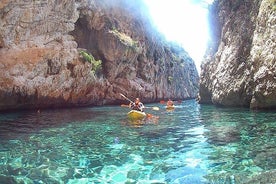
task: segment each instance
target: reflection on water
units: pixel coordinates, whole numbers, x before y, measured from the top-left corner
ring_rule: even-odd
[[[276,153],[275,143],[276,117],[276,112],[254,112],[244,109],[217,108],[213,106],[199,105],[193,100],[188,100],[176,105],[175,111],[168,111],[160,104],[147,104],[161,107],[159,111],[146,111],[152,116],[143,122],[130,122],[126,115],[128,109],[115,106],[59,110],[43,110],[39,113],[33,112],[1,113],[0,120],[0,183],[101,183],[179,183],[183,184],[210,183],[275,183]]]

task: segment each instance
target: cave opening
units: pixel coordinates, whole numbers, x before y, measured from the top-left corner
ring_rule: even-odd
[[[84,51],[93,56],[96,61],[101,60],[101,65],[102,65],[101,69],[102,71],[101,72],[103,75],[107,73],[105,65],[105,58],[102,53],[98,50],[97,41],[97,37],[99,37],[101,33],[98,31],[89,27],[89,24],[86,17],[85,16],[81,16],[76,22],[75,25],[75,29],[71,32],[70,33],[74,38],[78,45],[78,50],[80,51]]]
[[[89,28],[88,26],[88,22],[85,17],[80,17],[75,24],[75,29],[70,33],[74,38],[78,45],[78,47],[80,50],[84,50],[93,55],[95,59],[99,59],[100,58],[99,54],[96,49],[97,49],[96,45],[96,40],[94,39],[96,35],[97,34],[95,30]]]

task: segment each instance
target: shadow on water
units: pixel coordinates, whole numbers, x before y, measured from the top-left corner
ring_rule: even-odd
[[[0,136],[1,140],[6,139],[16,138],[18,136],[26,135],[40,131],[42,129],[54,127],[62,127],[65,123],[83,122],[93,118],[97,116],[104,116],[103,112],[94,112],[90,109],[86,108],[79,109],[65,109],[45,110],[37,112],[29,111],[24,111],[9,113],[2,113],[0,116]]]
[[[5,113],[0,114],[0,183],[41,183],[184,183],[230,183],[256,183],[256,181],[274,182],[276,164],[274,160],[276,152],[275,148],[276,114],[272,112],[254,112],[246,109],[218,108],[206,105],[199,105],[193,100],[188,100],[176,105],[175,111],[166,111],[163,104],[148,104],[160,107],[159,111],[146,111],[154,118],[138,122],[129,122],[126,115],[129,109],[114,106],[96,107],[92,108],[44,110],[40,112],[27,112]]]

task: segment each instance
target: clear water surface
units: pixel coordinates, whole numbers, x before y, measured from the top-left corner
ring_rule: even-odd
[[[177,104],[174,111],[166,111],[163,104],[147,104],[147,106],[158,106],[161,110],[155,111],[149,108],[146,112],[151,115],[149,119],[141,122],[130,122],[127,117],[128,108],[117,106],[109,106],[88,108],[70,109],[43,110],[39,113],[31,111],[0,114],[0,183],[26,183],[31,184],[56,183],[81,184],[94,183],[159,184],[167,183],[178,184],[198,184],[227,183],[231,184],[246,183],[275,183],[276,155],[276,112],[256,112],[240,108],[219,108],[207,105],[200,105],[194,100],[188,100]]]

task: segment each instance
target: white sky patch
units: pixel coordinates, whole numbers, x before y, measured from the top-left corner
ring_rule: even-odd
[[[153,20],[155,25],[161,33],[163,33],[168,40],[178,42],[189,54],[195,62],[198,71],[200,72],[200,65],[204,55],[209,37],[208,29],[207,15],[208,11],[207,6],[214,0],[206,0],[196,4],[191,1],[187,0],[144,0],[148,6]]]

